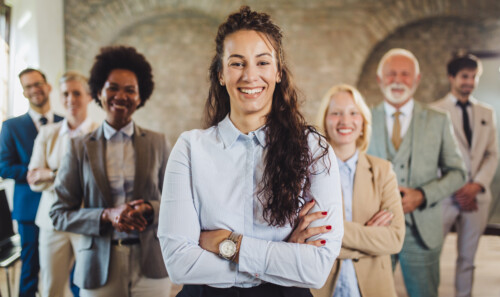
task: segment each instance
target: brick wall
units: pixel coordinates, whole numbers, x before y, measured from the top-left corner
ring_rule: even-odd
[[[206,1],[192,0],[174,1],[150,0],[146,1],[128,0],[65,0],[65,27],[66,63],[68,69],[76,69],[88,73],[94,57],[101,46],[112,44],[126,44],[134,46],[145,55],[153,65],[156,85],[151,101],[133,117],[141,125],[166,133],[173,144],[180,132],[201,126],[200,120],[207,89],[207,71],[214,46],[213,40],[217,27],[229,13],[238,9],[241,4],[249,4],[252,8],[269,12],[285,32],[285,50],[297,84],[305,96],[303,111],[308,119],[313,119],[323,93],[334,84],[342,82],[359,85],[372,104],[377,101],[378,92],[374,76],[371,72],[379,57],[388,47],[403,46],[414,50],[421,61],[424,79],[418,95],[428,101],[445,92],[446,82],[442,65],[451,50],[465,43],[470,48],[500,50],[498,38],[490,35],[499,30],[500,1],[494,0],[377,0],[298,0]],[[427,87],[436,82],[435,86]]]

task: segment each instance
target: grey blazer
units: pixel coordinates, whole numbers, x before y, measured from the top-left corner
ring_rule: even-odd
[[[460,188],[466,182],[466,173],[465,166],[454,135],[451,121],[446,113],[429,108],[415,101],[410,128],[412,128],[411,151],[408,162],[409,166],[408,187],[421,189],[425,194],[426,203],[411,213],[418,231],[426,246],[432,248],[439,246],[443,239],[441,206],[440,202]],[[373,132],[368,153],[390,161],[387,134],[384,106],[383,102],[372,109]]]
[[[78,233],[83,235],[77,247],[74,281],[77,286],[87,289],[93,289],[103,286],[107,281],[113,228],[109,225],[100,225],[100,218],[103,210],[113,206],[106,170],[106,142],[102,124],[97,130],[83,137],[72,139],[68,150],[59,169],[55,183],[55,188],[58,198],[50,212],[56,230]],[[163,278],[168,275],[163,261],[157,234],[157,229],[159,209],[164,173],[169,152],[169,148],[164,135],[134,126],[133,144],[135,152],[135,173],[133,199],[143,199],[151,204],[154,210],[154,221],[140,234],[141,248],[141,273],[149,278]]]

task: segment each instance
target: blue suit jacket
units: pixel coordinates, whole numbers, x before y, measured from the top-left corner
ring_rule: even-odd
[[[3,178],[15,179],[14,196],[14,205],[12,215],[13,219],[24,222],[33,222],[35,218],[40,199],[41,193],[31,191],[26,179],[29,164],[35,139],[38,133],[35,125],[29,114],[26,114],[7,120],[3,123],[0,135],[0,176]],[[54,114],[54,123],[64,119]]]

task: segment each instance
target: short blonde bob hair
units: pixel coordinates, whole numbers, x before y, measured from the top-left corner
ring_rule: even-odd
[[[326,123],[326,117],[332,97],[337,93],[344,92],[351,94],[355,104],[359,110],[363,118],[363,122],[362,133],[356,141],[356,146],[361,152],[365,152],[368,148],[371,135],[371,112],[360,92],[353,86],[346,84],[341,84],[332,87],[324,96],[320,105],[317,117],[316,125],[319,132],[325,136],[327,140],[331,143],[331,140],[327,132]]]

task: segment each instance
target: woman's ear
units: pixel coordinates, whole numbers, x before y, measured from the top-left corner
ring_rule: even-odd
[[[224,86],[225,84],[224,80],[220,72],[219,71],[218,76],[219,82],[221,86]]]

